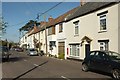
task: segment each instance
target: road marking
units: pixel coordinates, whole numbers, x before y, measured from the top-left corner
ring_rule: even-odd
[[[39,66],[40,65],[34,64],[35,66]]]
[[[63,79],[70,80],[70,79],[64,76],[61,76]]]
[[[28,60],[23,60],[26,61]]]

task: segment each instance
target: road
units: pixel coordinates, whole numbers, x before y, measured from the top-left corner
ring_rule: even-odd
[[[2,73],[3,79],[6,78],[4,79],[9,78],[11,78],[15,80],[25,78],[30,78],[28,79],[37,78],[41,79],[45,78],[48,79],[46,78],[52,79],[52,78],[56,79],[54,78],[59,78],[65,80],[83,79],[89,79],[87,78],[96,79],[108,79],[112,78],[108,75],[101,73],[91,71],[87,72],[83,72],[81,69],[81,62],[79,61],[66,60],[62,60],[55,58],[48,57],[44,56],[29,56],[25,54],[27,53],[23,52],[17,52],[13,51],[11,52],[12,54],[9,61],[4,61],[2,64]]]

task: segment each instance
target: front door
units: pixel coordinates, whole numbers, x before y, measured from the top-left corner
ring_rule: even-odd
[[[85,44],[85,57],[88,57],[90,52],[90,44]]]

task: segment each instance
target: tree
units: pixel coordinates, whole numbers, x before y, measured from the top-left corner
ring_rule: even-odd
[[[4,21],[4,18],[0,16],[0,36],[2,36],[5,32],[6,34],[6,28],[8,25],[8,23]]]

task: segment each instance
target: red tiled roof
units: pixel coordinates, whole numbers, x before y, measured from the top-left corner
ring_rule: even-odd
[[[38,27],[36,26],[35,25],[31,31],[30,29],[28,36],[29,36],[38,32]]]
[[[49,22],[48,21],[47,27],[49,27],[53,25],[55,25],[61,22],[65,21],[65,18],[71,15],[73,14],[71,13],[73,13],[79,8],[77,7],[67,12],[60,16],[55,19],[54,19]]]
[[[65,21],[65,17],[66,18],[71,15],[77,10],[79,6],[67,12],[60,16],[55,19],[51,19],[49,22],[45,22],[43,21],[39,23],[41,23],[40,27],[35,27],[34,25],[34,30],[30,35],[34,34],[40,31],[41,30],[45,29],[45,27],[50,27],[57,24]]]

